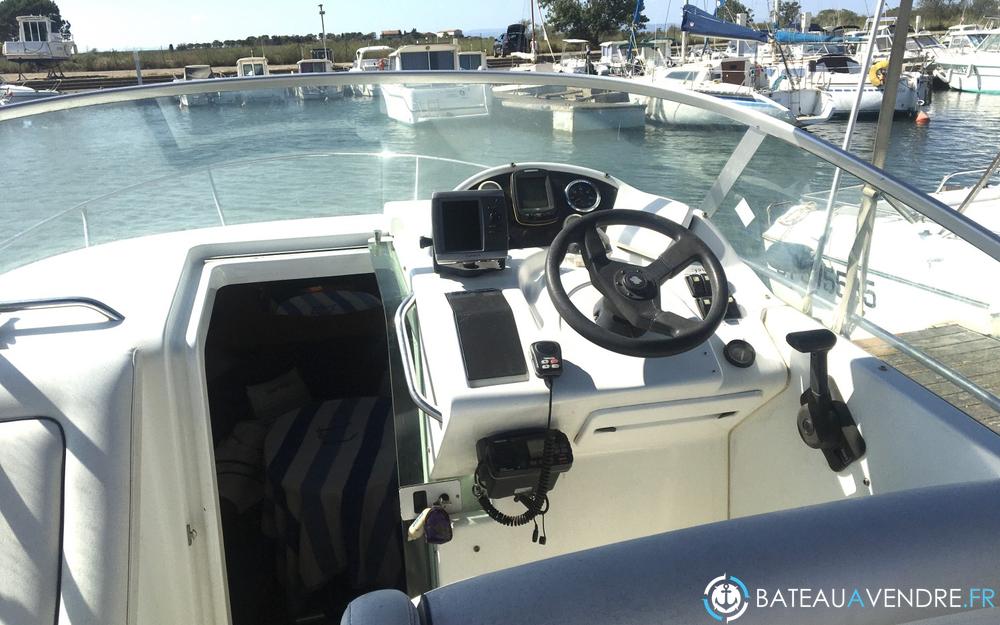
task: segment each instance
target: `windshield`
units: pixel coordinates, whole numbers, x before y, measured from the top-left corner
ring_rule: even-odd
[[[984,39],[980,37],[969,37],[974,40],[974,45],[978,44],[977,50],[983,52],[996,52],[1000,51],[1000,34],[992,34]]]
[[[1000,306],[995,289],[977,286],[1000,283],[997,261],[957,235],[970,236],[967,227],[925,197],[846,157],[822,141],[777,120],[683,90],[669,91],[633,83],[566,75],[534,75],[518,85],[518,73],[460,72],[393,78],[394,71],[369,74],[275,76],[234,83],[244,90],[226,90],[224,86],[175,83],[173,95],[23,116],[24,106],[0,111],[0,143],[13,155],[6,168],[9,180],[32,180],[43,170],[51,184],[22,196],[5,195],[0,246],[0,270],[7,270],[60,253],[124,239],[182,230],[301,218],[381,213],[386,202],[424,200],[487,168],[517,162],[554,162],[589,168],[647,194],[679,201],[703,211],[776,297],[853,337],[881,341],[948,324],[988,337],[998,331],[994,317]],[[308,99],[299,82],[312,86],[328,84],[342,86],[345,97]],[[424,66],[455,57],[451,51],[400,54]],[[203,98],[178,98],[184,89],[198,89]],[[980,218],[1000,230],[994,212]]]

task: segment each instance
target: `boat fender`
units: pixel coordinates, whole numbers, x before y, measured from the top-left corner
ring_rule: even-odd
[[[888,69],[888,61],[883,60],[877,62],[872,65],[869,71],[868,76],[870,83],[877,88],[883,86]]]

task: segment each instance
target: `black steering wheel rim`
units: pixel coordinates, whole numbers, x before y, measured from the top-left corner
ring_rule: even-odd
[[[565,225],[548,248],[545,269],[547,290],[557,311],[574,330],[593,343],[611,351],[636,357],[664,357],[686,352],[702,344],[713,335],[725,317],[729,296],[728,284],[721,261],[702,239],[684,226],[656,214],[637,210],[617,209],[592,213]],[[578,243],[594,287],[634,326],[646,333],[640,338],[627,337],[600,326],[580,312],[572,302],[561,280],[561,266],[571,243]],[[649,229],[671,238],[674,242],[655,260],[645,267],[608,259],[596,228],[611,225],[634,226]],[[702,264],[712,289],[712,302],[703,320],[690,320],[659,308],[660,286],[695,262]],[[663,338],[649,338],[650,333]]]

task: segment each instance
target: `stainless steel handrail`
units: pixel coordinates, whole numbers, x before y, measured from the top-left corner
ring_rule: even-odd
[[[411,293],[402,301],[395,314],[395,327],[397,340],[402,358],[404,375],[409,395],[417,406],[424,412],[439,422],[443,424],[443,415],[418,388],[414,369],[413,354],[408,341],[406,316],[416,302],[415,296]]]
[[[981,168],[977,169],[958,171],[945,175],[933,193],[938,193],[944,191],[947,183],[953,178],[961,176],[974,175],[979,175],[981,176],[987,172],[989,168]],[[993,175],[1000,175],[1000,171],[991,173]]]
[[[122,314],[101,301],[86,297],[63,297],[5,302],[0,302],[0,313],[7,313],[30,310],[70,307],[83,307],[98,312],[114,322],[122,322],[126,318]]]

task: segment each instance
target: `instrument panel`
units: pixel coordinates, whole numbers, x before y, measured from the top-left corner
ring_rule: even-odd
[[[565,220],[572,215],[582,215],[597,210],[610,210],[614,205],[617,193],[617,187],[599,178],[578,173],[531,167],[518,167],[476,182],[469,190],[500,190],[504,192],[509,208],[509,249],[548,246],[561,229]]]

